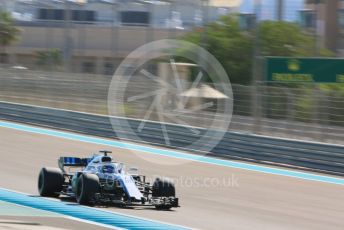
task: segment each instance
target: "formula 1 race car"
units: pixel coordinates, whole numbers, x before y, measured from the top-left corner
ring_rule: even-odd
[[[157,178],[152,185],[146,181],[146,177],[137,174],[137,169],[132,168],[126,172],[123,163],[114,162],[112,157],[107,154],[111,151],[100,151],[101,154],[95,154],[89,158],[65,157],[61,157],[58,161],[59,168],[42,168],[39,174],[38,183],[39,194],[42,196],[51,197],[65,196],[74,197],[79,204],[92,205],[99,203],[117,204],[123,206],[154,206],[158,209],[163,210],[167,210],[173,207],[179,207],[178,200],[175,195],[175,187],[171,182]],[[70,172],[72,168],[81,167],[80,171]],[[67,174],[66,166],[69,170]],[[135,171],[135,173],[130,173],[130,171]]]

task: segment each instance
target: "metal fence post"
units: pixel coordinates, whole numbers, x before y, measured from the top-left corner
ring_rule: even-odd
[[[328,116],[328,109],[326,106],[329,102],[327,93],[326,93],[319,91],[319,95],[321,95],[320,102],[319,101],[320,107],[320,109],[318,109],[318,110],[320,114],[320,141],[322,142],[326,142],[328,129],[327,127],[329,126],[328,121],[329,117]],[[317,107],[319,108],[319,106]]]
[[[312,118],[315,130],[314,137],[315,140],[319,140],[320,136],[318,135],[318,131],[320,134],[321,130],[320,127],[321,125],[319,121],[320,116],[319,111],[319,96],[318,98],[319,91],[316,85],[313,84],[312,93],[313,102],[312,105],[312,111],[313,113]]]
[[[288,90],[289,94],[289,103],[291,103],[287,105],[289,105],[288,110],[289,110],[289,114],[290,118],[289,119],[291,128],[290,129],[292,135],[295,129],[295,123],[294,125],[295,121],[296,112],[295,99],[295,92],[290,92],[290,89]]]
[[[259,90],[259,82],[257,82],[257,83],[253,85],[253,88],[251,96],[252,98],[252,114],[254,119],[253,120],[253,133],[258,134],[261,132],[261,120],[262,118],[261,113],[262,107],[261,109],[262,102],[261,104],[262,98],[262,91]]]
[[[253,84],[252,97],[252,116],[254,117],[253,126],[253,133],[260,133],[261,119],[261,117],[259,113],[259,101],[260,96],[259,89],[259,83],[258,79],[259,77],[257,71],[258,67],[257,58],[259,55],[259,41],[258,16],[260,12],[261,8],[261,0],[255,0],[254,4],[255,18],[255,23],[256,31],[253,43],[253,53],[252,74],[252,80]]]

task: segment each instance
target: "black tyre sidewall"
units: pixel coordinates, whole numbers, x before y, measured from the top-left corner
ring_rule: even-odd
[[[57,168],[42,168],[39,174],[38,182],[38,186],[39,194],[42,196],[51,197],[55,197],[59,196],[59,192],[61,192],[63,185],[64,179],[63,174],[61,170]]]
[[[99,180],[98,176],[93,174],[81,174],[78,179],[76,187],[76,198],[78,203],[81,204],[88,205],[94,203],[94,199],[95,193],[98,193],[100,189]]]
[[[153,197],[175,197],[175,188],[173,184],[173,183],[170,182],[165,180],[156,179],[153,185],[153,189],[152,194]]]
[[[153,198],[166,197],[175,197],[175,188],[174,184],[168,181],[157,178],[154,183],[153,185],[152,192],[152,196]],[[170,205],[157,205],[154,207],[158,210],[170,210],[172,206]]]

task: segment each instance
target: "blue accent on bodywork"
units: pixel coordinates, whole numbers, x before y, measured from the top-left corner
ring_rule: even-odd
[[[3,189],[0,189],[0,200],[3,201],[13,203],[20,205],[38,209],[48,211],[81,219],[124,229],[135,230],[157,229],[166,230],[173,230],[190,229],[188,228],[162,223],[151,220],[147,220],[130,216],[123,215],[118,213],[114,213],[79,205],[40,198],[17,193]]]
[[[86,158],[70,157],[61,157],[60,159],[62,160],[63,166],[87,166],[88,164],[91,160],[91,158]]]
[[[24,125],[1,121],[0,123],[0,127],[15,129],[23,131],[41,134],[73,140],[81,141],[84,142],[110,146],[120,148],[128,149],[137,151],[141,151],[153,154],[183,159],[216,165],[247,170],[277,175],[292,177],[307,180],[317,181],[322,182],[341,185],[344,185],[344,179],[333,177],[290,170],[283,169],[251,164],[219,159],[210,157],[201,156],[179,152],[174,150],[161,149],[152,147],[118,141],[113,140],[109,140],[77,134],[35,127]]]

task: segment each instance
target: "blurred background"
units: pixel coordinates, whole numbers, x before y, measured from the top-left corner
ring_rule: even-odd
[[[234,112],[229,130],[239,132],[343,144],[344,136],[344,62],[341,58],[344,54],[344,1],[334,0],[163,0],[1,0],[0,7],[0,101],[38,105],[101,114],[108,114],[107,107],[108,88],[114,72],[124,58],[133,50],[149,42],[166,38],[176,38],[192,42],[203,47],[216,57],[226,70],[232,84],[234,99]],[[188,113],[183,115],[190,125],[202,127],[207,119],[214,119],[214,111],[210,108],[201,111]],[[140,101],[141,106],[126,106],[127,116],[141,119],[147,106]],[[152,84],[140,81],[129,86],[132,94],[152,91]],[[151,62],[149,70],[158,75],[160,69]],[[216,98],[216,93],[209,92],[209,99]],[[331,70],[338,69],[333,78]],[[270,57],[284,57],[279,59]],[[310,61],[312,57],[316,62]]]

